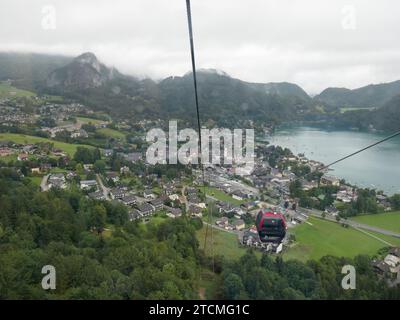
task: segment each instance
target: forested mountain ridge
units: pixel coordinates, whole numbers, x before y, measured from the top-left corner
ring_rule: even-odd
[[[252,121],[262,126],[279,124],[283,122],[302,121],[322,124],[326,123],[334,127],[367,129],[374,128],[380,130],[393,130],[398,127],[397,120],[400,115],[396,95],[400,95],[400,80],[385,84],[371,85],[353,90],[342,88],[328,88],[312,99],[299,85],[284,82],[278,83],[252,83],[233,78],[221,71],[210,69],[198,69],[200,111],[201,119],[204,124],[234,127],[244,122]],[[157,82],[150,79],[141,79],[123,74],[114,68],[106,66],[98,60],[93,53],[85,53],[75,58],[68,57],[34,54],[0,53],[0,80],[12,79],[14,85],[41,93],[58,95],[84,103],[95,110],[107,112],[114,118],[127,119],[180,119],[195,125],[196,114],[194,106],[192,74],[189,72],[182,76],[169,77]],[[342,107],[357,108],[377,107],[369,112],[365,110],[340,113]]]
[[[337,107],[371,108],[378,108],[382,106],[395,96],[400,94],[400,80],[392,82],[379,84],[373,84],[352,90],[344,88],[327,88],[314,98],[314,100],[324,103],[330,106]]]
[[[98,61],[94,54],[86,53],[73,59],[65,60],[65,64],[52,69],[47,67],[34,79],[35,73],[28,77],[25,82],[25,88],[30,88],[41,93],[55,94],[78,100],[96,109],[105,111],[116,117],[127,118],[131,117],[142,118],[183,118],[188,121],[194,120],[193,87],[191,72],[181,77],[170,77],[158,82],[148,79],[138,79],[132,76],[123,75],[114,68],[109,68]],[[225,73],[212,70],[198,70],[199,86],[199,97],[202,110],[201,114],[204,120],[211,119],[221,125],[234,125],[239,120],[244,119],[269,123],[278,123],[282,121],[295,119],[298,114],[308,109],[311,99],[301,88],[296,85],[288,83],[250,83],[232,78]],[[20,76],[16,71],[13,76],[9,71],[6,78],[15,79]]]
[[[56,69],[64,66],[72,61],[72,57],[57,55],[51,55],[31,53],[0,52],[0,80],[6,80],[10,79],[13,80],[15,85],[30,89],[35,88],[38,83],[44,83],[51,72]]]
[[[391,99],[380,108],[372,110],[359,110],[349,111],[342,114],[337,114],[333,115],[326,120],[327,123],[332,126],[346,129],[349,128],[356,128],[362,130],[376,130],[388,132],[396,131],[400,129],[400,94]]]
[[[201,107],[201,111],[204,120],[211,119],[216,122],[223,125],[228,125],[238,119],[250,119],[254,121],[261,120],[271,123],[278,123],[282,121],[294,120],[298,114],[304,110],[309,109],[309,103],[310,99],[306,93],[300,88],[295,85],[282,83],[271,85],[267,84],[251,83],[220,74],[200,71],[198,74],[199,102]],[[176,116],[183,113],[188,113],[191,117],[195,117],[195,109],[187,107],[193,104],[193,85],[192,74],[189,73],[182,77],[170,77],[165,79],[159,83],[160,101],[162,108],[167,110],[172,114]]]

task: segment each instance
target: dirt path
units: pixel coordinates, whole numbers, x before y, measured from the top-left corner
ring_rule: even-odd
[[[199,296],[201,300],[206,300],[205,294],[205,290],[206,291],[204,287],[200,287],[198,291]]]

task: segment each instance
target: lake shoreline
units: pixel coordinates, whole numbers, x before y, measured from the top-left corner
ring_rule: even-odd
[[[261,141],[268,142],[273,145],[278,145],[289,148],[295,154],[304,154],[307,158],[326,163],[330,163],[340,158],[379,140],[384,137],[383,133],[342,130],[328,130],[324,128],[305,126],[291,126],[286,125],[277,127],[271,134],[265,136]],[[400,138],[395,138],[344,161],[334,166],[334,175],[349,182],[349,183],[358,187],[382,190],[389,195],[400,192],[400,173],[398,167],[398,163],[400,163]]]

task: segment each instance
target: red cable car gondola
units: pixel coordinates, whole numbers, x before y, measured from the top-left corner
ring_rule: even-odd
[[[263,242],[280,242],[285,237],[287,228],[286,223],[284,216],[280,213],[276,213],[264,210],[262,210],[257,214],[256,225],[260,240]]]

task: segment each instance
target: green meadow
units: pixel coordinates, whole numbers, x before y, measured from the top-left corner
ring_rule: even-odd
[[[0,133],[0,140],[7,141],[11,141],[15,143],[22,144],[32,144],[42,142],[53,143],[55,148],[58,148],[64,151],[72,158],[78,147],[82,147],[93,148],[92,146],[76,144],[72,144],[53,140],[45,138],[39,137],[20,134],[8,133]]]

